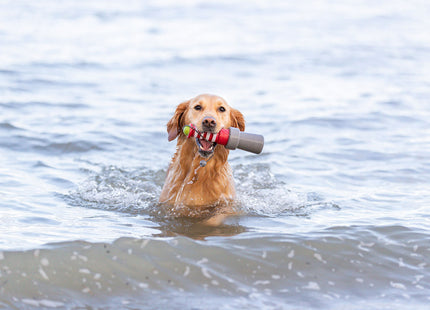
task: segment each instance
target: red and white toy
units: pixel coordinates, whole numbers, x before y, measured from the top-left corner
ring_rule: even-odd
[[[224,146],[228,149],[233,150],[237,148],[257,154],[261,153],[264,145],[264,137],[261,135],[253,134],[242,132],[237,128],[231,127],[227,129],[223,128],[216,134],[208,132],[201,132],[192,124],[183,127],[183,133],[189,138],[193,137],[203,139],[207,141],[219,144]]]

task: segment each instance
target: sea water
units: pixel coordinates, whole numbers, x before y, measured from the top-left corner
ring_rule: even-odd
[[[1,1],[0,12],[0,309],[66,308],[73,309],[402,309],[429,309],[430,292],[430,43],[428,34],[430,5],[425,1],[181,1]],[[231,218],[221,227],[207,228],[191,220],[167,218],[156,205],[176,143],[167,141],[166,124],[179,103],[201,93],[217,93],[245,115],[247,132],[264,135],[266,143],[261,156],[238,150],[229,152],[241,215]]]

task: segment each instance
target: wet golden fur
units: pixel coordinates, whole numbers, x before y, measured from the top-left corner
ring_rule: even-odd
[[[230,107],[224,99],[218,96],[205,94],[186,101],[178,105],[174,114],[167,124],[169,142],[177,138],[177,149],[170,164],[160,198],[161,203],[168,206],[174,215],[190,217],[206,217],[211,216],[218,219],[211,222],[219,224],[219,215],[232,213],[229,202],[234,199],[235,193],[232,171],[227,161],[229,152],[223,145],[217,145],[214,150],[213,157],[207,163],[205,167],[200,167],[200,162],[203,158],[198,152],[198,148],[194,138],[188,139],[182,132],[182,126],[192,123],[202,132],[202,118],[213,117],[216,121],[215,133],[224,128],[235,127],[244,132],[245,122],[242,113]],[[196,105],[200,105],[202,110],[195,110]]]

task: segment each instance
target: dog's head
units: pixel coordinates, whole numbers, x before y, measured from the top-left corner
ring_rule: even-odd
[[[178,105],[174,115],[167,124],[168,140],[172,142],[182,131],[183,126],[190,124],[194,124],[200,132],[210,132],[216,134],[223,128],[235,127],[243,131],[245,130],[245,122],[242,113],[237,110],[230,107],[224,99],[218,96],[204,94],[184,102]],[[198,152],[203,157],[208,157],[214,153],[216,144],[205,140],[196,138],[195,140]]]

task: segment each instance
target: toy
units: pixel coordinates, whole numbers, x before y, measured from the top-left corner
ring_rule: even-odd
[[[225,146],[227,149],[234,150],[237,148],[250,152],[257,154],[261,153],[264,145],[264,137],[261,135],[242,132],[237,128],[231,127],[227,129],[223,128],[216,134],[208,132],[201,132],[192,124],[183,127],[183,132],[188,138],[195,137],[195,138],[200,137],[199,138]]]

